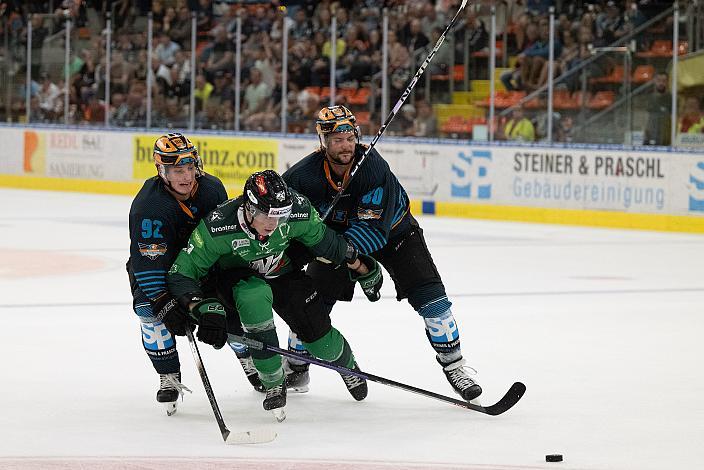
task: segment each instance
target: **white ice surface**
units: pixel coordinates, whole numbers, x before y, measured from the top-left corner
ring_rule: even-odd
[[[225,467],[247,468],[247,461],[267,459],[273,468],[311,468],[322,461],[322,468],[428,467],[447,462],[457,468],[637,469],[704,468],[704,310],[704,236],[431,218],[420,218],[431,250],[445,282],[461,332],[465,357],[479,371],[485,405],[498,400],[514,380],[524,381],[528,392],[515,408],[500,417],[485,416],[372,382],[367,400],[357,403],[349,397],[337,373],[313,367],[310,393],[289,396],[286,421],[278,425],[261,407],[261,396],[251,389],[232,353],[200,344],[203,358],[227,425],[233,432],[274,426],[280,436],[272,443],[259,446],[224,446],[185,339],[178,341],[184,381],[195,393],[186,396],[175,416],[168,418],[154,399],[158,380],[144,352],[124,267],[129,248],[127,217],[131,198],[0,189],[0,253],[10,262],[0,262],[0,468],[48,468],[60,461],[67,467],[96,468],[109,461],[163,468]],[[424,335],[423,323],[406,302],[398,302],[387,277],[380,302],[370,304],[362,297],[336,306],[332,322],[348,337],[363,370],[450,396],[452,395]],[[88,270],[67,275],[61,266],[67,259]],[[547,453],[563,453],[564,463],[545,463]],[[284,345],[286,326],[278,322],[280,340]]]

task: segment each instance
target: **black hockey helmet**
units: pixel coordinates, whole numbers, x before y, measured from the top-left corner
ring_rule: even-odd
[[[244,197],[246,209],[253,218],[260,214],[267,217],[279,219],[280,223],[286,221],[290,215],[292,207],[292,197],[291,192],[286,183],[280,175],[273,170],[265,170],[251,175],[247,180],[244,187]]]

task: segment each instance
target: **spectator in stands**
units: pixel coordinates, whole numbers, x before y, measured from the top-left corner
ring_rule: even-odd
[[[416,111],[416,116],[413,122],[413,135],[417,137],[435,137],[437,134],[437,121],[431,106],[425,99],[417,99],[415,103]]]
[[[616,40],[616,32],[622,27],[622,17],[618,6],[613,0],[609,0],[606,5],[605,11],[596,16],[596,34],[597,44],[600,46],[605,46],[612,43]]]
[[[402,107],[399,113],[389,125],[387,129],[387,134],[394,136],[410,136],[414,135],[414,121],[416,117],[416,108],[411,104],[406,102]]]
[[[507,122],[503,129],[503,136],[505,140],[512,141],[516,141],[531,142],[535,141],[535,131],[533,123],[526,117],[525,117],[523,108],[520,105],[513,108],[511,112],[511,117]]]
[[[124,56],[119,52],[112,55],[112,61],[110,73],[111,87],[112,92],[119,93],[125,93],[128,91],[131,79],[134,75],[134,70],[132,66],[124,60]]]
[[[154,27],[164,29],[164,19],[166,15],[166,9],[163,0],[151,0],[151,8],[152,18],[154,23]]]
[[[183,6],[178,9],[176,19],[172,24],[168,34],[172,40],[179,44],[183,50],[191,50],[190,38],[191,36],[191,15],[188,7]]]
[[[465,45],[465,34],[468,38],[467,43],[471,53],[481,51],[488,47],[489,41],[489,35],[488,30],[484,22],[478,16],[474,9],[469,9],[467,14],[464,28],[459,28],[455,34],[455,53],[456,59],[462,58]]]
[[[530,91],[537,89],[541,73],[545,64],[549,57],[550,49],[549,39],[550,35],[549,22],[547,18],[541,18],[539,21],[539,38],[532,44],[519,56],[521,60],[521,81],[524,88]],[[554,52],[554,57],[559,57],[561,53],[561,43],[558,37],[555,37]]]
[[[294,40],[305,38],[310,38],[313,34],[313,29],[304,9],[301,8],[296,11],[293,18],[294,22],[290,29],[290,37]],[[327,9],[323,6],[326,4],[321,4],[321,8],[318,10]],[[321,11],[320,15],[324,15]]]
[[[155,57],[160,63],[170,67],[175,62],[175,53],[182,48],[176,42],[172,41],[168,34],[162,32],[159,36],[154,52]]]
[[[431,2],[428,2],[423,5],[423,12],[421,20],[422,30],[426,37],[430,38],[434,29],[439,28],[443,30],[447,23],[445,16],[438,13],[435,7]]]
[[[682,110],[682,116],[680,119],[678,127],[678,133],[686,133],[690,132],[695,133],[701,132],[701,129],[704,125],[704,114],[702,113],[700,99],[696,96],[690,96],[685,98],[685,101]]]
[[[176,11],[173,7],[165,8],[164,13],[161,19],[161,32],[169,34],[171,30],[178,20]],[[159,27],[159,23],[157,23],[157,19],[154,17],[154,27],[157,28]]]
[[[255,49],[253,66],[262,72],[263,81],[266,83],[269,88],[273,90],[277,84],[275,79],[276,71],[280,70],[280,68],[274,66],[274,54],[272,49],[273,45],[267,33],[262,36],[261,46]]]
[[[414,18],[408,22],[401,31],[399,39],[402,44],[412,52],[425,47],[429,44],[429,39],[423,32],[421,22],[419,18]]]
[[[316,8],[313,20],[312,21],[312,30],[317,32],[321,32],[325,37],[330,37],[331,19],[330,7],[329,3],[321,2]],[[299,14],[297,12],[296,16]]]
[[[58,116],[59,109],[61,105],[60,100],[62,93],[58,86],[52,82],[47,72],[42,72],[40,77],[41,79],[41,85],[37,94],[36,93],[38,107],[41,114],[34,116],[36,120],[49,122],[53,122]]]
[[[510,91],[518,89],[523,89],[523,82],[522,77],[525,69],[527,75],[530,68],[530,59],[526,60],[525,52],[531,48],[538,38],[538,25],[530,21],[526,26],[524,43],[526,47],[524,49],[518,56],[515,69],[503,73],[500,78],[506,89]]]
[[[452,50],[448,47],[441,47],[436,54],[429,66],[431,75],[436,75],[440,74],[445,75],[449,74],[450,64],[452,60]],[[431,42],[433,45],[437,43],[437,41],[443,32],[444,28],[435,28],[431,34]],[[456,55],[454,59],[458,59]]]
[[[577,58],[579,53],[579,47],[570,30],[563,31],[561,44],[563,44],[560,55],[556,57],[554,64],[554,77],[557,77],[569,70]],[[547,83],[549,68],[549,61],[544,61],[539,78],[535,85],[535,89],[543,87]]]
[[[671,94],[668,90],[668,74],[660,72],[656,74],[654,78],[654,88],[653,93],[650,97],[647,105],[648,117],[646,126],[644,130],[644,145],[670,145],[671,107],[672,98]]]
[[[221,103],[227,101],[234,102],[235,98],[234,91],[232,87],[227,73],[221,69],[214,73],[214,84],[213,89],[210,95],[210,100],[214,99]]]
[[[194,90],[196,105],[196,112],[202,111],[205,107],[212,92],[214,88],[212,84],[207,81],[205,75],[200,73],[196,76],[195,85],[195,90]]]
[[[210,30],[213,24],[213,7],[212,0],[199,0],[198,5],[196,10],[197,18],[197,31],[206,31]]]
[[[91,90],[85,92],[82,98],[84,104],[82,107],[82,120],[85,122],[99,124],[104,123],[105,115],[105,107],[104,103],[101,103],[95,91],[91,89]]]
[[[228,38],[227,32],[223,27],[219,27],[214,30],[214,40],[207,49],[203,51],[203,55],[201,61],[205,63],[204,69],[208,78],[212,79],[217,71],[231,71],[234,67],[234,55],[231,41]]]
[[[617,39],[630,34],[648,20],[638,7],[638,3],[634,0],[628,0],[626,3],[626,7],[621,25],[615,32],[615,36]]]
[[[266,109],[266,105],[271,94],[271,91],[267,85],[263,81],[261,71],[255,67],[250,70],[250,83],[245,87],[242,114],[243,119],[260,112]]]
[[[562,142],[569,143],[573,142],[574,138],[574,120],[572,116],[566,114],[561,116],[558,122],[557,129],[554,139],[555,142]]]
[[[247,30],[255,32],[269,32],[272,26],[272,22],[267,13],[267,8],[261,5],[260,5],[255,8],[254,14],[249,16],[247,19]]]
[[[129,91],[120,107],[116,111],[114,122],[118,125],[129,127],[137,127],[144,126],[146,122],[146,113],[145,102],[146,90],[144,84],[133,83],[130,87]]]

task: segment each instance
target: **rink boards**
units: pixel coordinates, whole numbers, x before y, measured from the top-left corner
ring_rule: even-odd
[[[377,147],[410,194],[415,213],[475,218],[704,233],[704,154],[663,148],[635,150],[616,146],[562,146],[474,143],[469,141],[402,139],[383,137]],[[134,195],[146,178],[155,174],[151,153],[153,142],[161,134],[155,132],[44,128],[0,127],[3,149],[0,159],[0,186],[20,188]],[[232,197],[240,191],[245,180],[252,172],[267,168],[283,171],[319,145],[316,136],[242,135],[235,136],[203,132],[188,135],[198,148],[208,172],[222,178]]]

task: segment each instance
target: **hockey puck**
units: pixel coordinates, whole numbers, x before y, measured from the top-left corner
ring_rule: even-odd
[[[563,457],[562,454],[549,454],[545,456],[546,463],[547,462],[559,462],[563,461]]]

